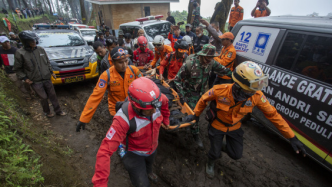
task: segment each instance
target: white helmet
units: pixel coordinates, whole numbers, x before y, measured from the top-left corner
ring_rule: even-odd
[[[190,36],[186,35],[182,38],[187,42],[188,45],[192,45],[192,40]]]
[[[164,37],[160,35],[156,35],[153,41],[153,44],[159,44],[163,45],[164,43]]]

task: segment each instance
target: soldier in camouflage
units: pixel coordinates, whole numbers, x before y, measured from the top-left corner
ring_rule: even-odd
[[[217,56],[215,45],[207,44],[203,46],[201,51],[196,54],[189,55],[186,61],[180,69],[175,78],[174,83],[178,93],[181,99],[181,103],[185,102],[193,109],[195,108],[196,104],[202,95],[209,89],[208,84],[209,77],[211,72],[214,72],[215,74],[223,76],[224,75],[231,77],[232,73],[230,70],[214,60],[213,58]],[[197,122],[192,128],[192,132],[193,136],[199,147],[203,148],[203,144],[199,137],[199,127]],[[195,120],[198,122],[198,119]]]

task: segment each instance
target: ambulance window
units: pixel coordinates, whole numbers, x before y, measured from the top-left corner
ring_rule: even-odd
[[[122,29],[124,33],[124,34],[129,33],[131,34],[132,38],[133,39],[137,37],[138,30],[142,28],[138,27],[130,26],[121,26],[120,29]]]
[[[304,34],[292,33],[288,33],[286,39],[285,39],[282,47],[279,53],[276,63],[277,66],[290,70],[297,56],[300,51],[300,48],[304,40],[305,36]]]
[[[326,82],[332,84],[332,37],[316,36],[312,35],[308,35],[308,36],[304,44],[303,48],[293,69],[293,71],[318,80]]]

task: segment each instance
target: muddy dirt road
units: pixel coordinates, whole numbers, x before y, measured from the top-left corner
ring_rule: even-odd
[[[159,139],[159,143],[158,152],[154,166],[154,170],[159,177],[161,182],[152,186],[198,187],[209,186],[232,186],[236,187],[247,186],[251,186],[255,187],[260,186],[306,186],[325,187],[332,186],[331,174],[311,160],[307,158],[302,158],[294,153],[290,145],[282,140],[277,136],[270,133],[260,127],[250,124],[243,125],[244,133],[244,149],[243,158],[237,161],[230,159],[227,155],[223,153],[222,158],[217,162],[215,170],[216,174],[214,179],[206,178],[205,171],[206,154],[209,148],[209,142],[207,134],[207,126],[205,121],[200,124],[201,132],[201,136],[205,147],[204,151],[198,149],[195,145],[190,133],[183,131],[173,133],[169,133],[162,130]],[[70,172],[74,171],[74,175],[79,182],[75,182],[75,186],[92,186],[91,179],[94,172],[95,157],[101,142],[110,126],[109,116],[106,101],[102,101],[91,122],[87,125],[86,130],[79,133],[75,133],[75,128],[83,108],[95,85],[96,80],[60,86],[55,87],[58,98],[62,108],[69,114],[64,117],[57,116],[46,120],[50,122],[50,127],[56,135],[63,137],[61,144],[72,149],[73,151],[68,168]],[[109,186],[118,187],[124,187],[131,186],[128,174],[121,163],[118,155],[112,155],[111,172],[109,180]],[[39,101],[35,99],[29,103],[37,105],[29,111],[36,113],[42,114],[41,107],[38,105]],[[67,186],[55,179],[51,181],[52,177],[46,177],[46,183],[55,186]]]

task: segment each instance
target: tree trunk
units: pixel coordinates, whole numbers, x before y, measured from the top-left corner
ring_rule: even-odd
[[[17,0],[19,7],[20,8],[22,8],[20,0]]]
[[[57,8],[56,10],[53,2],[53,0],[49,0],[51,1],[52,9],[53,7],[53,12],[56,13],[57,12]],[[56,1],[57,1],[58,0],[56,0]]]
[[[63,16],[61,9],[59,5],[59,1],[57,0],[56,0],[57,8],[57,9],[59,16]]]
[[[50,14],[53,15],[52,8],[50,1],[51,0],[47,0],[48,2],[49,7],[50,11]]]
[[[5,1],[6,0],[2,0],[3,2],[3,6],[6,10],[7,8]]]
[[[217,3],[215,7],[215,11],[210,21],[211,23],[214,22],[219,22],[219,28],[224,34],[225,29],[225,25],[228,19],[228,15],[231,8],[231,6],[233,2],[233,0],[222,0],[222,2]]]
[[[91,18],[91,10],[90,12],[91,3],[86,1],[85,1],[84,6],[85,6],[85,10],[87,17],[87,24]]]
[[[80,0],[81,14],[83,24],[87,24],[87,16],[84,4],[84,0]]]
[[[8,6],[9,4],[9,8],[12,12],[13,8],[15,8],[13,1],[14,0],[7,0]]]
[[[74,0],[68,0],[68,4],[69,4],[71,11],[71,15],[72,13],[71,17],[74,18],[78,18],[76,14],[75,9]]]
[[[22,0],[24,7],[25,8],[29,8],[28,4],[27,4],[26,0]],[[21,0],[19,0],[19,1],[20,1]]]
[[[188,8],[188,12],[187,23],[191,23],[192,19],[193,6],[193,2],[190,1],[192,0],[189,0]],[[200,7],[201,5],[201,0],[196,0],[196,1],[199,5]]]

